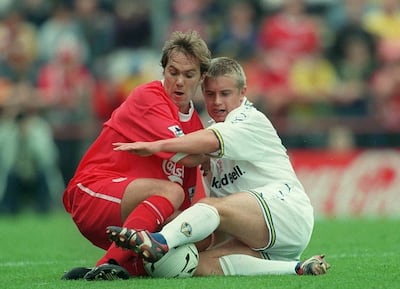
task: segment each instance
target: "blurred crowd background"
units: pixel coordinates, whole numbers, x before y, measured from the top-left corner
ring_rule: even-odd
[[[0,181],[1,213],[17,213],[27,197],[21,193],[28,192],[36,209],[44,213],[50,210],[55,199],[58,203],[61,193],[71,177],[84,151],[100,130],[102,124],[125,98],[134,86],[147,81],[161,78],[160,49],[172,30],[197,30],[207,42],[214,56],[229,56],[238,60],[244,67],[248,78],[248,98],[270,118],[288,149],[325,149],[340,150],[366,148],[391,148],[400,146],[400,0],[250,0],[244,1],[224,0],[0,0]],[[200,94],[194,100],[206,123],[207,117]]]

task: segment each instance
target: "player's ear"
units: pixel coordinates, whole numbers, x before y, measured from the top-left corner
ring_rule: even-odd
[[[241,90],[240,92],[241,96],[245,96],[247,90],[247,86],[245,85]]]
[[[201,85],[203,83],[206,77],[206,73],[205,72],[201,74],[200,81]]]

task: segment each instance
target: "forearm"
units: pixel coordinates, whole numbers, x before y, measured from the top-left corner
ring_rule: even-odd
[[[167,139],[158,141],[159,145],[160,151],[171,152],[178,152],[185,153],[191,155],[195,155],[206,154],[214,152],[218,150],[220,145],[218,140],[213,131],[204,129],[199,131],[188,134],[182,137]]]
[[[218,151],[220,147],[220,142],[212,130],[201,130],[179,137],[149,142],[119,143],[113,143],[114,149],[116,151],[127,151],[142,156],[148,156],[156,154],[160,152],[165,152],[180,153],[190,155],[190,158],[188,158],[186,166],[195,166],[194,163],[199,162],[200,164],[204,155]],[[183,160],[181,163],[184,164]]]

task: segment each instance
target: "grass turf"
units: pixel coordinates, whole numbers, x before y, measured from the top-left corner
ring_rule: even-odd
[[[325,219],[316,221],[313,239],[303,255],[307,256],[326,252],[327,260],[333,265],[326,276],[262,276],[246,277],[242,276],[228,277],[208,277],[184,279],[160,279],[136,278],[126,281],[100,281],[96,282],[59,280],[63,272],[73,267],[93,265],[102,254],[101,250],[97,249],[82,237],[66,213],[57,212],[46,216],[25,213],[16,217],[0,217],[0,286],[7,289],[54,288],[60,289],[91,288],[138,288],[142,289],[153,288],[172,289],[236,288],[313,288],[336,289],[357,288],[369,289],[400,288],[400,275],[398,271],[400,251],[400,235],[399,231],[400,219]]]

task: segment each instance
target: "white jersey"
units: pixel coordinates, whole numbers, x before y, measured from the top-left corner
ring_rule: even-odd
[[[241,106],[235,109],[228,114],[224,122],[214,123],[208,128],[214,131],[220,142],[221,150],[214,154],[215,158],[211,158],[211,173],[204,180],[205,188],[208,195],[216,197],[222,197],[232,193],[250,190],[272,185],[296,187],[301,190],[303,189],[294,171],[284,147],[275,129],[267,117],[253,106],[245,97]]]
[[[212,124],[208,129],[214,132],[220,143],[220,149],[210,161],[211,171],[203,180],[206,193],[212,197],[222,197],[239,192],[248,192],[256,198],[262,210],[270,238],[268,244],[261,248],[253,248],[259,252],[262,258],[273,260],[298,260],[309,241],[313,230],[313,209],[309,199],[295,173],[286,151],[276,131],[266,116],[258,110],[245,98],[240,106],[229,113],[224,122]],[[227,265],[230,261],[228,257],[223,257]]]

